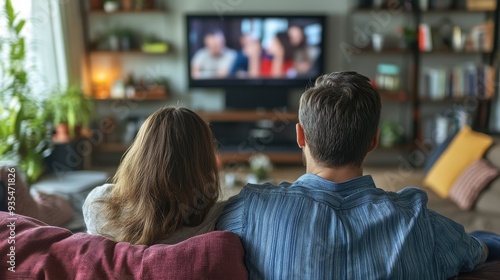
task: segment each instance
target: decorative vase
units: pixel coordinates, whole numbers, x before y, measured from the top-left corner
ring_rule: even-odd
[[[114,35],[113,35],[108,38],[109,42],[109,49],[113,51],[118,51],[120,47],[120,41],[118,36]]]
[[[133,6],[133,0],[122,0],[122,8],[124,11],[128,11],[132,10]]]
[[[119,5],[118,2],[114,1],[106,1],[104,4],[103,9],[104,7],[104,11],[110,13],[115,12],[119,9]]]
[[[67,124],[65,123],[60,123],[62,124],[58,124],[55,129],[55,133],[52,138],[53,142],[56,143],[69,143],[71,140],[69,132],[69,128]]]

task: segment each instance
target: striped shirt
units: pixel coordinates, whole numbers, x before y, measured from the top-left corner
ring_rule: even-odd
[[[216,229],[232,231],[239,235],[245,248],[245,261],[251,279],[445,279],[464,271],[470,270],[477,264],[486,260],[486,253],[481,242],[467,234],[462,226],[426,208],[427,194],[418,188],[406,188],[396,193],[377,189],[371,176],[364,176],[340,183],[335,183],[312,174],[305,174],[293,183],[282,183],[276,186],[270,184],[245,186],[239,195],[231,198],[219,218]]]

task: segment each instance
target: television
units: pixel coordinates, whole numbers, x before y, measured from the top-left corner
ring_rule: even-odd
[[[225,15],[221,17],[214,15],[186,15],[188,74],[189,88],[204,87],[216,87],[228,90],[254,90],[257,86],[261,89],[287,89],[297,87],[303,88],[317,77],[324,72],[325,32],[325,16],[319,15]]]

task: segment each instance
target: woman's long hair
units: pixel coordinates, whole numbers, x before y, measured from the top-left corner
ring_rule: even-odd
[[[115,185],[110,192],[110,196],[98,202],[104,203],[103,213],[106,221],[102,229],[104,236],[108,232],[112,232],[111,240],[150,245],[170,236],[182,227],[199,226],[219,197],[219,180],[215,152],[215,141],[208,125],[194,112],[185,108],[165,107],[152,114],[141,127],[133,143],[126,153],[113,179]]]

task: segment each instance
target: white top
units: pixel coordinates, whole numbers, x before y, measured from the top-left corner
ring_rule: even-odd
[[[236,57],[236,51],[227,48],[223,51],[221,55],[217,56],[212,55],[208,49],[204,48],[196,52],[192,59],[192,65],[195,66],[200,67],[200,79],[215,78],[224,78],[219,76],[220,71],[228,73],[234,62]]]
[[[102,227],[106,220],[106,218],[102,210],[103,206],[102,204],[94,201],[107,197],[114,184],[104,184],[104,185],[97,187],[90,192],[83,205],[83,214],[88,234],[101,235],[105,234],[110,236],[114,236],[113,231],[109,232],[102,232]],[[193,227],[185,227],[179,230],[169,237],[162,240],[157,243],[166,244],[175,244],[195,236],[205,233],[213,231],[221,211],[224,208],[225,202],[219,202],[214,205],[200,225]]]

